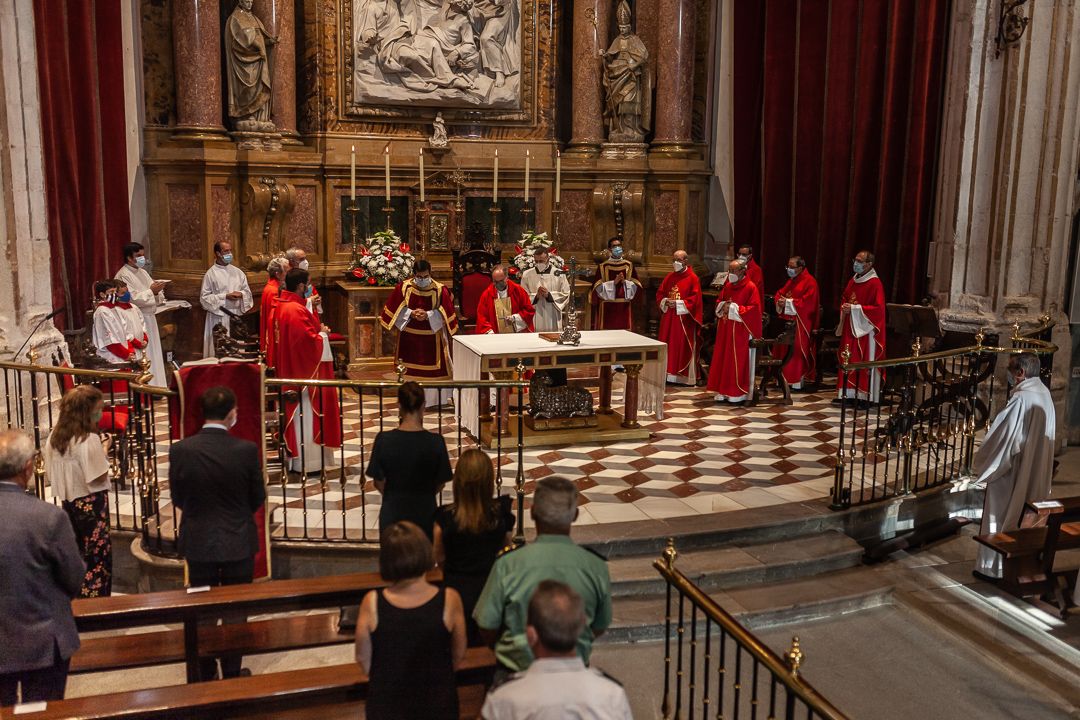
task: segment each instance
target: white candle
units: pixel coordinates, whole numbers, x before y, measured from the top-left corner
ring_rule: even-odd
[[[424,174],[425,176],[424,167],[424,151],[421,147],[419,157],[419,165],[420,187],[420,201],[421,203],[425,202],[425,183]]]
[[[525,169],[524,192],[524,198],[527,205],[529,201],[530,179],[530,163],[531,159],[529,149],[526,153]]]
[[[498,196],[498,187],[499,165],[499,159],[498,148],[495,151],[493,177],[493,187],[492,202],[497,204]]]
[[[554,200],[558,204],[561,200],[561,152],[557,150],[556,161],[556,175],[555,196]]]
[[[384,150],[385,183],[385,192],[386,206],[389,207],[390,205],[391,192],[390,187],[390,164],[389,145],[388,143]]]
[[[350,184],[351,192],[351,198],[354,202],[356,199],[356,155],[355,146],[351,146]]]

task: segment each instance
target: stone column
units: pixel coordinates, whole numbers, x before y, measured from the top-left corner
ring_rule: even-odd
[[[603,103],[602,68],[599,52],[606,48],[611,14],[611,0],[585,0],[574,4],[573,26],[572,97],[572,137],[567,151],[595,156],[606,136],[603,118]]]
[[[172,10],[174,55],[174,70],[176,81],[176,132],[179,137],[199,139],[220,139],[226,133],[222,121],[221,53],[222,33],[219,11],[220,0],[173,0]]]
[[[659,0],[659,20],[657,58],[656,99],[654,110],[654,133],[653,146],[656,150],[676,154],[688,152],[691,141],[696,10],[696,0]]]
[[[5,260],[0,271],[0,357],[10,359],[52,308],[50,250],[45,202],[44,174],[33,4],[35,0],[16,0],[0,4],[0,168],[4,182],[0,194],[0,245],[5,248]],[[52,322],[45,322],[25,347],[35,349],[43,362],[65,341]],[[18,360],[26,362],[25,349]]]
[[[929,263],[930,286],[946,328],[971,331],[984,327],[1008,340],[1014,320],[1028,325],[1045,312],[1058,322],[1052,337],[1061,350],[1055,357],[1052,391],[1058,403],[1059,428],[1065,419],[1064,402],[1070,364],[1069,321],[1064,312],[1070,228],[1076,210],[1075,187],[1080,127],[1080,54],[1070,51],[1080,44],[1080,0],[1028,4],[1021,10],[1029,16],[1029,26],[1019,42],[995,57],[999,4],[990,0],[965,0],[953,3],[939,165],[938,198]]]
[[[284,137],[284,142],[297,142],[296,72],[295,25],[295,0],[254,0],[253,12],[262,22],[268,33],[278,39],[278,43],[270,48],[272,92],[271,119]]]

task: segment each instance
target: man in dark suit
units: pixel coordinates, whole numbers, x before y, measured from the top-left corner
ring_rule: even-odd
[[[0,581],[0,706],[14,705],[19,699],[18,690],[21,685],[21,703],[60,700],[64,695],[70,658],[80,645],[70,600],[79,595],[85,569],[71,524],[63,510],[26,492],[34,467],[35,446],[31,438],[21,431],[0,431]]]
[[[236,424],[236,397],[228,387],[214,387],[206,391],[200,399],[204,423],[199,433],[171,445],[169,456],[169,478],[172,501],[182,512],[179,536],[179,550],[187,562],[189,583],[192,587],[250,583],[253,578],[255,556],[259,549],[258,533],[253,514],[264,503],[266,496],[257,446],[252,442],[233,437],[228,430]],[[241,658],[237,656],[221,657],[222,677],[235,677],[241,674]],[[215,677],[214,659],[202,661],[200,672],[204,680]]]

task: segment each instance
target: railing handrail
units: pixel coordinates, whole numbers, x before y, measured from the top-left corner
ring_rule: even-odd
[[[829,720],[849,720],[848,716],[838,709],[763,642],[741,624],[711,597],[700,589],[679,570],[665,552],[665,557],[655,560],[653,566],[667,582],[688,598],[709,618],[718,625],[752,656],[771,671],[775,677],[817,714]]]
[[[133,382],[142,375],[136,369],[120,369],[112,370],[79,368],[10,361],[0,361],[0,369],[6,369],[29,372],[41,372],[58,375],[72,375],[78,377],[86,377],[98,379],[113,380],[118,379]]]
[[[1050,342],[1028,337],[1020,337],[1014,339],[1035,345],[1031,347],[1001,347],[976,344],[959,348],[897,358],[889,358],[881,360],[844,363],[841,358],[840,367],[846,371],[853,371],[865,369],[895,367],[922,363],[930,361],[950,359],[978,353],[997,354],[1009,354],[1032,353],[1037,355],[1054,354],[1059,350],[1058,346]]]

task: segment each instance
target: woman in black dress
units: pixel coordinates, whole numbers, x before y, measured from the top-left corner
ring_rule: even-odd
[[[399,414],[400,420],[398,429],[380,432],[376,435],[366,473],[382,496],[379,518],[381,531],[400,521],[409,521],[420,527],[430,540],[432,536],[437,495],[451,478],[450,461],[445,441],[440,434],[427,431],[423,425],[425,398],[423,389],[415,382],[402,383],[398,390]]]
[[[465,621],[460,598],[454,590],[440,588],[426,581],[425,573],[433,567],[432,545],[420,528],[409,522],[398,522],[386,528],[382,536],[379,559],[380,575],[390,584],[386,589],[370,591],[361,602],[356,629],[356,658],[370,678],[364,714],[371,720],[390,718],[397,720],[458,720],[458,699],[454,672],[463,660],[466,648]]]
[[[492,462],[482,450],[471,449],[464,452],[459,459],[453,477],[454,503],[440,509],[436,514],[435,535],[435,560],[444,570],[444,585],[455,590],[461,595],[467,621],[469,646],[483,645],[476,622],[472,619],[472,612],[498,554],[509,543],[514,526],[511,496],[495,497],[494,472]]]

